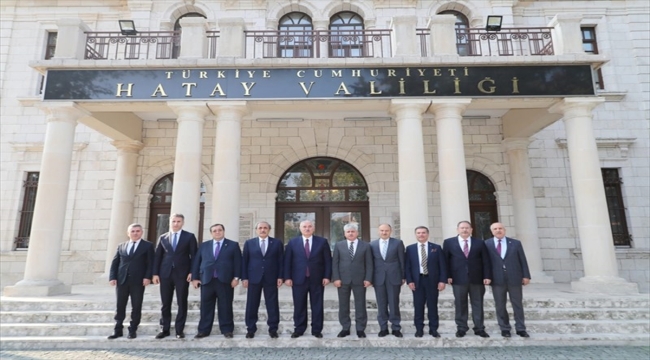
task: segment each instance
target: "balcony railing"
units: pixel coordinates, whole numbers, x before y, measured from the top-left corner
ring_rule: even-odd
[[[151,32],[140,32],[136,35],[132,36],[127,36],[123,35],[119,32],[86,32],[86,46],[85,59],[106,60],[124,60],[147,59],[170,59],[178,57],[178,48],[180,41],[180,31],[155,31]]]
[[[208,58],[213,59],[217,58],[217,41],[219,37],[220,32],[218,31],[207,31],[206,34],[207,34],[208,44]]]
[[[391,57],[391,29],[373,29],[371,30],[326,30],[316,31],[312,30],[296,31],[277,31],[273,30],[261,31],[246,31],[246,58],[318,58],[325,57],[334,58]]]

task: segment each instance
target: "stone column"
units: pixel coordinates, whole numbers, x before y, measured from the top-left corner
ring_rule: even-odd
[[[638,293],[638,284],[630,283],[618,276],[618,269],[601,171],[598,152],[592,125],[592,109],[605,101],[601,98],[584,98],[566,98],[549,109],[550,112],[563,114],[567,138],[567,145],[569,158],[574,199],[585,276],[578,281],[572,282],[572,289],[581,292],[591,292],[621,294]]]
[[[430,51],[429,56],[458,55],[456,44],[456,32],[455,27],[456,17],[453,15],[432,15],[429,25],[430,31]]]
[[[398,159],[399,181],[399,201],[401,237],[407,245],[415,242],[414,229],[418,226],[426,226],[430,228],[428,213],[428,198],[423,139],[422,120],[422,115],[430,104],[429,100],[392,99],[389,111],[394,114],[397,122]]]
[[[24,278],[13,286],[4,287],[4,296],[49,296],[70,293],[70,286],[62,283],[58,277],[63,232],[67,203],[75,130],[76,125],[79,118],[89,114],[71,102],[57,102],[41,105],[43,110],[47,113],[47,123],[40,172],[40,176],[34,211],[29,245],[25,267]]]
[[[472,221],[470,217],[468,189],[462,127],[462,114],[466,106],[470,104],[471,99],[451,99],[439,100],[432,100],[430,111],[435,115],[437,142],[439,179],[441,210],[441,231],[443,238],[457,234],[457,223],[463,220]]]
[[[205,116],[211,113],[204,102],[188,102],[168,102],[167,104],[177,115],[178,128],[176,142],[176,150],[174,162],[174,171],[171,209],[171,213],[182,213],[185,218],[184,229],[195,234],[199,229],[200,194],[202,153],[203,126]]]
[[[546,275],[543,271],[543,267],[538,230],[538,225],[532,179],[530,171],[528,152],[528,146],[531,141],[527,138],[509,138],[503,140],[503,146],[509,161],[515,228],[517,237],[521,240],[525,251],[532,279],[531,281],[537,283],[553,283],[553,277]]]
[[[179,20],[182,28],[181,37],[180,52],[179,59],[202,59],[207,58],[208,48],[208,41],[206,32],[208,25],[206,19],[201,17],[186,17]]]
[[[421,53],[416,34],[417,16],[413,15],[406,15],[404,16],[396,16],[392,18],[391,25],[393,40],[393,57],[420,57]]]
[[[238,241],[239,237],[240,193],[241,135],[241,121],[247,110],[245,101],[222,101],[218,102],[209,102],[208,106],[216,115],[216,125],[215,150],[213,166],[214,168],[212,202],[212,215],[211,224],[220,223],[224,225],[226,230],[226,237]]]
[[[116,251],[118,245],[128,239],[127,234],[127,227],[134,222],[134,204],[136,193],[136,182],[137,160],[139,155],[139,151],[143,148],[143,144],[139,141],[133,140],[116,140],[111,143],[117,149],[117,156],[116,169],[109,227],[107,249],[106,253],[105,272],[97,280],[104,282],[108,281],[111,263]],[[155,239],[148,239],[152,241]]]

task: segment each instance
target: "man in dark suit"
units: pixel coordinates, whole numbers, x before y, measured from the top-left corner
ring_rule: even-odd
[[[483,302],[485,291],[485,285],[489,285],[491,277],[491,271],[488,252],[483,241],[471,237],[472,227],[470,221],[460,221],[457,226],[458,236],[444,240],[443,249],[445,253],[448,270],[448,284],[452,285],[455,301],[455,320],[457,328],[456,337],[464,337],[468,330],[468,295],[471,302],[474,334],[486,338],[490,336],[485,332]]]
[[[267,236],[271,228],[270,224],[263,221],[255,225],[258,236],[245,242],[243,251],[242,268],[242,279],[243,287],[248,289],[245,316],[245,321],[247,328],[246,338],[253,338],[257,329],[258,314],[261,298],[263,292],[268,316],[267,323],[269,327],[268,331],[271,338],[278,338],[278,327],[280,319],[278,296],[278,290],[283,282],[282,273],[284,248],[281,240]]]
[[[498,323],[503,337],[511,337],[511,327],[509,323],[509,315],[506,308],[507,297],[509,297],[513,308],[516,334],[525,338],[529,337],[525,325],[523,305],[523,286],[529,284],[531,277],[522,244],[519,240],[506,237],[505,227],[500,223],[493,223],[490,228],[494,238],[485,240],[492,266],[492,279],[491,283]]]
[[[126,306],[130,297],[132,307],[130,324],[127,339],[135,339],[137,335],[137,329],[141,319],[141,312],[145,287],[150,284],[152,276],[154,257],[154,245],[142,238],[143,230],[141,224],[130,224],[127,230],[130,240],[119,245],[111,264],[109,279],[109,284],[116,287],[117,306],[114,319],[116,322],[113,333],[107,339],[114,339],[123,336],[123,324],[126,314]]]
[[[388,322],[390,321],[393,335],[397,337],[403,337],[400,324],[401,320],[400,307],[399,308],[401,286],[405,283],[404,268],[404,256],[405,248],[402,240],[397,239],[390,237],[393,228],[388,224],[382,224],[378,227],[380,238],[371,242],[370,245],[373,255],[374,272],[373,279],[378,311],[377,318],[380,328],[378,335],[380,337],[388,336]]]
[[[358,228],[356,224],[345,224],[344,229],[346,241],[340,241],[335,244],[332,265],[332,279],[334,286],[338,289],[339,311],[339,321],[342,327],[337,337],[341,338],[350,335],[351,322],[350,313],[350,295],[354,293],[355,317],[355,325],[357,336],[361,338],[366,338],[365,330],[367,323],[366,298],[366,288],[372,285],[373,264],[372,251],[369,244],[358,239]]]
[[[311,329],[312,335],[318,338],[322,338],[322,334],[324,315],[323,305],[324,301],[324,288],[330,281],[332,270],[332,263],[331,250],[327,239],[313,235],[314,225],[310,220],[305,220],[300,223],[301,235],[290,240],[285,249],[284,272],[285,285],[292,287],[292,292],[294,304],[294,331],[290,337],[297,338],[303,335],[307,327],[307,297],[309,297],[312,315]]]
[[[182,229],[185,217],[181,214],[170,214],[170,231],[160,236],[155,253],[153,273],[153,284],[160,284],[160,292],[162,305],[160,322],[161,331],[156,335],[156,339],[161,339],[170,335],[171,319],[171,309],[174,292],[176,292],[178,311],[175,321],[175,333],[177,338],[184,338],[184,328],[187,316],[187,304],[189,284],[191,280],[191,261],[197,250],[197,241],[195,235]]]
[[[429,235],[429,231],[427,227],[423,226],[418,226],[415,230],[417,242],[406,247],[405,266],[406,280],[413,293],[414,311],[414,324],[416,328],[415,337],[423,337],[424,321],[424,309],[426,303],[429,323],[429,334],[437,338],[441,337],[438,332],[439,320],[437,305],[439,291],[444,291],[447,278],[447,272],[444,254],[440,246],[428,241]]]
[[[225,227],[221,224],[216,224],[209,227],[213,240],[202,243],[192,263],[192,284],[195,289],[201,286],[200,320],[198,326],[198,332],[194,338],[199,339],[210,335],[214,322],[215,302],[217,306],[219,328],[225,338],[233,338],[234,324],[233,310],[234,288],[238,285],[241,274],[241,250],[238,243],[225,238]]]

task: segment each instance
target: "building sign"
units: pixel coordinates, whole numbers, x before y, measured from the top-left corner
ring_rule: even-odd
[[[542,66],[416,67],[356,68],[193,69],[146,70],[48,70],[44,100],[121,100],[236,99],[303,99],[433,97],[525,97],[533,96],[554,97],[595,95],[591,69],[588,65],[574,66]]]

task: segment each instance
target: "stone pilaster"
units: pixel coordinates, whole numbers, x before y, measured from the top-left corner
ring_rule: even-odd
[[[555,55],[576,54],[584,54],[580,24],[582,19],[582,15],[576,14],[558,14],[548,24],[549,27],[554,27],[553,34],[553,46]]]
[[[186,17],[179,20],[182,30],[181,34],[180,59],[200,59],[207,58],[208,46],[208,41],[206,32],[208,25],[206,19],[201,17]]]
[[[86,34],[83,32],[90,31],[90,28],[80,19],[69,19],[64,18],[57,21],[57,40],[54,58],[57,59],[84,59],[86,47]]]
[[[223,18],[218,20],[220,35],[218,40],[217,57],[244,57],[245,51],[245,23],[243,18]]]
[[[453,15],[433,15],[429,23],[430,33],[430,40],[429,44],[430,52],[429,56],[458,55],[456,45],[456,34],[455,27],[456,17]]]
[[[393,57],[417,57],[421,56],[420,49],[418,45],[416,34],[417,16],[413,15],[406,16],[396,16],[392,18],[391,25],[393,40]]]

